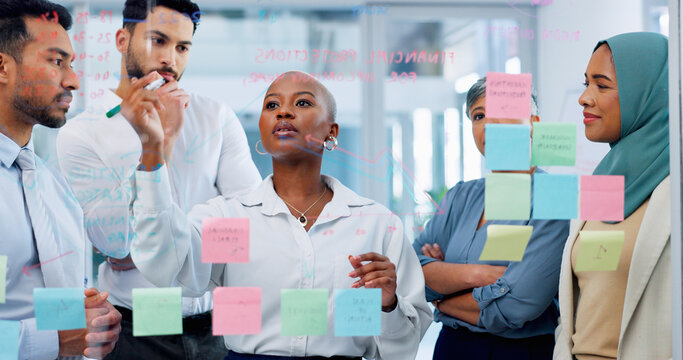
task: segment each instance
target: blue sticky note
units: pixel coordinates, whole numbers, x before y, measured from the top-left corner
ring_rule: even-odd
[[[77,288],[34,288],[34,312],[36,319],[37,330],[68,330],[86,328],[84,297],[83,289]]]
[[[359,289],[335,289],[334,316],[334,332],[335,336],[375,336],[381,335],[381,289],[370,288],[372,289],[359,288]]]
[[[526,125],[502,124],[485,124],[485,158],[486,168],[492,170],[529,170],[530,166],[530,151],[531,145],[530,126]]]
[[[0,320],[0,341],[0,360],[14,360],[18,359],[18,350],[20,331],[20,322],[16,321]]]
[[[533,185],[533,207],[532,218],[537,219],[576,219],[578,216],[578,178],[576,175],[552,174],[535,174]]]

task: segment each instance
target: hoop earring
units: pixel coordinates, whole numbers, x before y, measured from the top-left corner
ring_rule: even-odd
[[[335,150],[336,149],[338,145],[338,141],[336,137],[330,135],[327,138],[323,143],[323,147],[330,152]],[[328,140],[332,142],[333,144],[331,148],[330,149]]]
[[[255,150],[258,154],[262,155],[266,155],[270,154],[266,151],[263,152],[259,151],[258,146],[259,143],[263,143],[262,142],[261,140],[258,140],[255,145]]]

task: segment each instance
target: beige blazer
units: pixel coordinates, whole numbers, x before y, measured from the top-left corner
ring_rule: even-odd
[[[670,181],[668,176],[654,190],[644,216],[636,241],[628,277],[617,358],[621,360],[657,360],[670,359],[672,355],[670,256]],[[573,359],[571,352],[573,345],[571,338],[574,332],[575,311],[579,294],[578,285],[572,271],[571,262],[571,251],[580,230],[586,222],[573,220],[570,226],[570,233],[563,254],[559,286],[560,323],[556,330],[556,342],[553,359],[558,360],[568,360]],[[605,301],[609,301],[609,294],[605,294]]]

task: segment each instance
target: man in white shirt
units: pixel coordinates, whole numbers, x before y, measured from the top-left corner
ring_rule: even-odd
[[[209,292],[195,298],[183,298],[183,335],[132,337],[132,289],[154,287],[135,267],[130,258],[130,244],[135,236],[129,215],[129,208],[133,194],[130,181],[142,152],[139,139],[131,125],[120,113],[108,118],[105,114],[128,97],[132,81],[156,70],[167,82],[156,91],[165,110],[160,113],[164,129],[176,132],[177,140],[172,146],[175,150],[173,158],[168,160],[174,202],[186,212],[194,205],[220,195],[228,197],[250,190],[260,184],[261,178],[251,158],[245,133],[233,111],[223,104],[195,95],[188,95],[178,84],[188,61],[192,40],[200,15],[198,6],[189,0],[153,0],[148,8],[149,0],[127,0],[124,9],[124,27],[116,32],[116,47],[122,53],[121,80],[116,90],[106,91],[104,97],[82,114],[73,119],[60,131],[57,140],[60,168],[69,180],[84,211],[87,235],[94,246],[106,256],[107,261],[99,267],[99,286],[111,293],[111,301],[123,315],[121,338],[109,358],[115,359],[196,358],[206,359],[223,358],[226,352],[222,339],[212,336],[211,325],[212,302]]]
[[[106,301],[107,295],[91,288],[84,291],[87,328],[74,330],[38,330],[37,321],[34,315],[33,290],[37,288],[53,288],[60,287],[81,288],[88,285],[85,277],[83,215],[79,205],[72,200],[72,192],[63,176],[55,169],[49,168],[34,152],[32,136],[33,125],[39,124],[52,128],[63,126],[72,96],[71,92],[79,88],[79,81],[70,66],[74,53],[66,31],[72,25],[72,19],[64,7],[41,0],[0,0],[0,229],[2,236],[0,243],[0,255],[7,257],[5,303],[0,305],[0,319],[13,323],[19,328],[18,359],[54,359],[58,356],[85,356],[101,358],[111,351],[120,331],[121,315]],[[2,348],[2,354],[12,353],[11,349]],[[3,332],[2,337],[11,336]]]

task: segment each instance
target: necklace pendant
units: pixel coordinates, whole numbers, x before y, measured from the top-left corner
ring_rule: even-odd
[[[307,218],[302,214],[298,219],[301,225],[305,227],[307,224]]]

